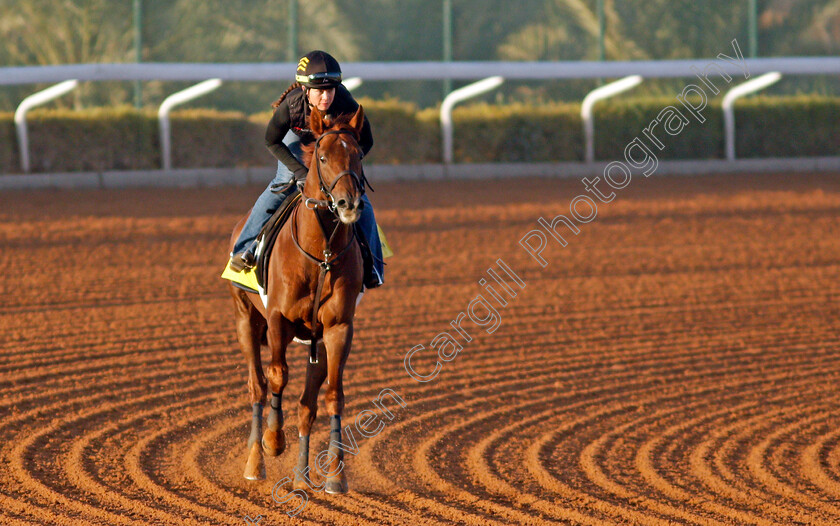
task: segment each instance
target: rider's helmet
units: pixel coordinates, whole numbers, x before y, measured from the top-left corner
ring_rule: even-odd
[[[340,67],[338,61],[329,54],[323,51],[317,50],[308,53],[302,57],[298,63],[295,80],[307,88],[314,88],[323,89],[336,87],[340,84],[342,79]]]

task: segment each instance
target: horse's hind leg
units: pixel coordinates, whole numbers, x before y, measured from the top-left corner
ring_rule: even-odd
[[[294,488],[308,490],[313,484],[308,470],[309,466],[309,443],[311,428],[316,418],[318,406],[317,401],[318,394],[327,374],[327,364],[326,351],[323,343],[318,343],[318,363],[308,363],[304,390],[300,398],[298,417],[299,443],[299,453],[297,465],[295,471]],[[310,480],[306,482],[305,478]]]
[[[265,478],[265,469],[263,457],[258,441],[262,426],[262,414],[267,392],[267,381],[262,369],[260,354],[260,341],[265,322],[262,316],[241,291],[235,288],[232,292],[235,306],[235,317],[238,340],[248,365],[248,385],[249,395],[253,410],[251,432],[248,443],[248,458],[245,469],[244,478],[251,480],[260,480]]]
[[[268,342],[272,355],[271,362],[267,374],[272,394],[267,421],[267,427],[262,438],[262,447],[269,456],[278,456],[284,451],[286,446],[283,428],[284,422],[282,410],[282,397],[283,391],[288,381],[288,369],[286,359],[286,349],[293,336],[293,329],[287,320],[278,314],[272,314],[268,324]]]
[[[324,337],[327,353],[327,376],[328,384],[325,395],[325,403],[330,416],[330,440],[328,452],[330,460],[326,486],[326,492],[330,494],[343,494],[348,492],[348,484],[345,472],[343,468],[343,450],[337,446],[342,443],[341,421],[344,405],[343,378],[343,370],[351,347],[353,332],[352,322],[344,324],[335,325],[324,330]]]

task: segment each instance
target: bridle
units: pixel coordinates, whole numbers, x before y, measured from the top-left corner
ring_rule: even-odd
[[[318,176],[320,191],[327,197],[326,201],[304,196],[304,205],[308,208],[313,209],[321,207],[327,209],[337,216],[337,211],[334,197],[332,196],[332,192],[342,177],[347,176],[352,177],[356,190],[360,192],[360,196],[365,195],[365,184],[373,190],[362,171],[361,176],[352,170],[345,170],[339,173],[328,189],[322,175],[320,157],[318,153],[321,139],[329,135],[349,134],[354,135],[353,131],[347,130],[332,130],[324,133],[316,140],[312,158],[316,165],[316,171]]]
[[[332,130],[324,133],[316,140],[312,158],[316,165],[316,172],[318,176],[320,190],[327,198],[323,200],[305,196],[301,187],[301,194],[304,198],[303,203],[306,208],[313,210],[320,208],[324,208],[330,211],[334,216],[338,217],[338,210],[332,192],[342,177],[347,176],[352,177],[356,190],[360,192],[360,196],[365,194],[365,186],[367,182],[363,172],[360,177],[354,170],[342,170],[328,188],[323,178],[319,153],[320,141],[326,136],[344,134],[355,135],[351,130]],[[333,240],[338,230],[337,224],[329,234],[320,216],[315,214],[326,241],[323,260],[316,258],[301,247],[297,239],[294,227],[292,231],[292,237],[299,250],[308,258],[327,271],[350,246],[355,238],[355,233],[353,229],[351,238],[347,245],[330,260],[333,255],[330,249]],[[297,209],[293,212],[296,216]]]
[[[339,229],[340,221],[334,227],[330,234],[319,215],[315,213],[316,218],[326,241],[323,260],[307,252],[299,243],[296,233],[296,218],[299,207],[295,207],[291,220],[291,236],[296,246],[302,254],[319,267],[319,273],[311,319],[311,333],[309,360],[311,364],[317,363],[317,340],[316,333],[317,313],[320,306],[321,296],[326,274],[340,259],[356,240],[355,229],[351,229],[350,241],[338,253],[333,253],[330,248],[333,240]],[[365,184],[373,190],[362,171],[361,176],[352,170],[345,170],[339,173],[328,189],[322,175],[319,151],[320,141],[326,136],[331,135],[346,134],[355,135],[351,130],[332,130],[324,133],[316,140],[312,158],[315,163],[321,192],[326,196],[325,201],[305,196],[301,187],[301,194],[304,199],[303,203],[306,208],[314,211],[318,208],[324,208],[330,211],[334,216],[338,217],[337,207],[332,192],[342,177],[351,176],[357,191],[361,193],[360,197],[365,194]]]

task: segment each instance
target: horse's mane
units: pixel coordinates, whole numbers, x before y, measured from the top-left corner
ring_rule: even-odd
[[[352,114],[343,114],[331,120],[326,121],[326,125],[325,132],[329,131],[346,129],[352,131],[357,140],[359,139],[354,130],[349,123],[353,116]],[[307,145],[301,145],[303,164],[308,168],[310,165],[312,157],[314,153],[315,140]]]

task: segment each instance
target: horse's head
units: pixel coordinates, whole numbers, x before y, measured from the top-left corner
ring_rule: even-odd
[[[306,153],[309,158],[309,171],[306,184],[307,195],[312,196],[316,187],[342,223],[351,224],[358,220],[361,214],[360,207],[364,205],[361,199],[364,193],[364,186],[361,161],[363,153],[358,142],[364,122],[364,112],[360,105],[355,114],[348,119],[338,119],[334,121],[326,121],[316,108],[312,108],[309,125],[317,140]]]

